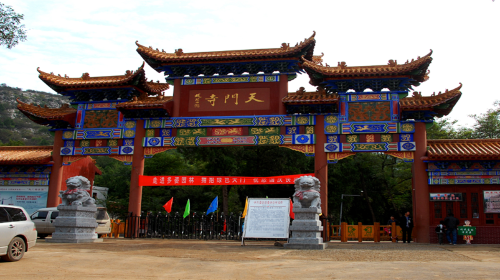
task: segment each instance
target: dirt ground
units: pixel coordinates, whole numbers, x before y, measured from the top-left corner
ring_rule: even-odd
[[[451,279],[500,279],[500,245],[471,245],[443,246],[419,244],[385,243],[350,243],[330,242],[328,249],[321,251],[299,250],[286,250],[270,242],[246,241],[246,247],[235,241],[162,240],[158,239],[121,239],[105,239],[103,243],[85,244],[60,244],[48,243],[39,239],[36,246],[26,253],[22,260],[12,263],[0,261],[0,279],[244,279],[298,279],[302,278],[351,279],[426,279],[430,278]]]

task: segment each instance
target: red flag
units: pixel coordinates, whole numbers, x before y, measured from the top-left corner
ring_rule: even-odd
[[[171,212],[173,201],[173,196],[164,206],[163,204],[163,208],[169,213]]]
[[[293,203],[291,199],[290,200],[290,218],[295,219],[295,216],[293,212]]]
[[[224,220],[223,231],[226,232],[227,230],[226,220]]]

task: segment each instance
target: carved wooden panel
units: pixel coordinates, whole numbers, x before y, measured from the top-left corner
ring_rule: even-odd
[[[390,102],[350,102],[348,106],[348,118],[349,122],[356,122],[379,121],[391,121],[390,108]]]
[[[114,110],[87,110],[85,113],[84,128],[113,128],[117,127],[118,117],[118,111]]]

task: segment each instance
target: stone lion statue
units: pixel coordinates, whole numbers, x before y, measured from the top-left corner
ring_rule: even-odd
[[[94,200],[86,190],[90,190],[90,185],[91,187],[90,181],[86,178],[82,176],[75,176],[66,180],[67,189],[64,191],[60,191],[60,196],[63,202],[59,205],[66,206],[84,206],[86,207],[91,206],[95,206],[95,198]]]
[[[293,202],[294,200],[293,208],[321,208],[321,202],[319,190],[320,190],[320,181],[316,177],[310,176],[303,176],[295,180],[295,192],[293,196]]]

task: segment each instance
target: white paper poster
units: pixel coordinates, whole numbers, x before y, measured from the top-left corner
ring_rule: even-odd
[[[249,198],[248,201],[248,207],[247,214],[245,218],[244,234],[243,235],[244,238],[289,238],[290,210],[290,198],[271,199]]]
[[[484,191],[483,196],[484,194],[484,213],[500,213],[500,191],[496,190],[495,191],[491,191],[487,190],[488,191]]]

